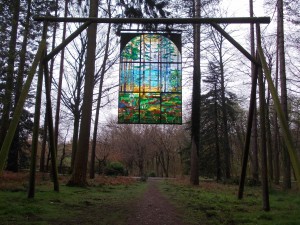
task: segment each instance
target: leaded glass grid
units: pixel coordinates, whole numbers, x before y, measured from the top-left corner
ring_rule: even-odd
[[[120,73],[119,90],[118,123],[132,124],[137,123],[152,124],[182,124],[182,78],[181,39],[180,34],[171,34],[165,35],[152,33],[142,34],[122,33],[121,38]]]

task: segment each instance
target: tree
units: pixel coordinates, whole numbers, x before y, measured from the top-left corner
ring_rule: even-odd
[[[101,68],[101,71],[99,85],[99,90],[97,102],[96,112],[96,116],[95,120],[93,137],[92,144],[92,150],[90,164],[90,178],[92,179],[94,178],[95,170],[95,166],[96,146],[97,134],[99,118],[99,114],[101,103],[103,84],[104,78],[106,70],[106,66],[109,54],[110,32],[111,34],[111,24],[108,25],[108,26],[106,38],[104,54],[103,61]],[[107,13],[110,19],[111,17],[111,0],[107,1],[108,7]]]
[[[27,47],[29,34],[29,30],[31,13],[31,0],[27,0],[27,9],[26,14],[24,31],[23,40],[21,45],[20,58],[19,66],[16,81],[16,86],[15,91],[14,106],[16,106],[19,100],[23,84],[23,79],[24,75],[23,75],[25,70],[26,56]],[[15,156],[13,158],[16,170],[18,167],[18,152],[19,152],[21,148],[20,131],[20,126],[18,126],[15,135],[11,152],[12,152],[16,153],[11,155]]]
[[[59,126],[60,112],[62,89],[62,82],[64,70],[65,51],[65,49],[64,47],[61,51],[60,65],[59,74],[59,79],[57,93],[56,113],[55,116],[55,126],[54,124],[55,130],[54,134],[55,136],[55,141],[56,147],[58,144],[58,134]],[[64,11],[64,17],[67,17],[68,13],[68,8],[69,0],[65,0]],[[66,41],[65,40],[66,36],[66,27],[67,25],[65,21],[63,25],[62,42]]]
[[[3,111],[1,119],[0,136],[0,146],[2,146],[7,130],[8,130],[10,113],[12,108],[13,91],[14,75],[14,67],[16,56],[16,49],[18,29],[18,25],[20,10],[20,1],[18,0],[13,2],[11,5],[13,14],[12,22],[12,26],[10,36],[9,48],[7,64],[7,71],[5,87],[5,94],[3,100]],[[18,172],[18,149],[13,147],[9,152],[8,159],[7,169],[11,171]]]
[[[267,91],[266,104],[266,127],[267,137],[266,135],[267,140],[268,162],[268,167],[269,175],[271,180],[274,181],[274,170],[276,171],[277,170],[279,165],[278,164],[277,158],[278,152],[277,153],[278,143],[276,139],[278,139],[274,135],[277,131],[278,125],[275,124],[278,122],[274,123],[272,123],[276,121],[274,121],[273,117],[277,117],[276,113],[273,106],[274,102],[271,99],[270,87]],[[274,67],[274,63],[276,56],[276,43],[274,43],[274,36],[272,37],[271,35],[271,37],[267,39],[263,38],[262,40],[264,44],[263,45],[264,51],[268,66],[270,68],[270,72],[273,72]],[[274,145],[277,144],[277,146]],[[272,128],[274,127],[275,129]]]
[[[179,168],[181,168],[180,161],[180,151],[184,148],[187,141],[187,132],[182,127],[167,125],[169,126],[161,125],[144,125],[140,124],[132,125],[115,125],[114,123],[107,126],[111,129],[109,130],[104,128],[105,134],[98,135],[101,137],[101,146],[104,151],[107,147],[107,143],[111,143],[108,148],[110,149],[109,153],[109,157],[105,158],[106,161],[112,160],[113,161],[118,161],[124,164],[130,175],[134,175],[143,176],[151,174],[152,175],[169,177],[172,173],[176,177]]]
[[[142,18],[145,16],[149,16],[153,18],[158,18],[159,16],[164,17],[162,18],[166,17],[171,14],[170,13],[166,11],[168,5],[168,1],[146,0],[133,1],[129,2],[128,0],[126,2],[123,0],[118,1],[118,6],[120,6],[122,10],[122,15],[127,18]]]
[[[87,44],[87,49],[86,72],[84,90],[83,100],[83,104],[82,119],[80,126],[79,137],[78,149],[76,153],[73,173],[68,185],[86,186],[86,177],[89,147],[90,130],[92,111],[93,95],[95,64],[96,35],[97,33],[97,24],[93,23],[88,27],[87,36],[88,37]],[[98,13],[98,0],[90,0],[90,17],[97,17]]]
[[[252,123],[251,140],[251,167],[252,179],[256,182],[258,182],[259,178],[258,167],[258,144],[257,137],[258,139],[257,124],[257,118],[256,101],[255,101],[253,121]],[[254,24],[250,24],[250,44],[251,54],[254,58],[255,56],[255,41]],[[250,17],[254,16],[253,4],[253,0],[249,0]],[[252,62],[251,65],[251,77],[253,78],[255,75],[255,66]]]
[[[1,51],[1,57],[0,61],[2,66],[0,74],[0,110],[7,109],[1,114],[0,123],[1,123],[0,132],[1,145],[6,133],[12,116],[18,102],[23,85],[24,80],[27,75],[35,54],[37,48],[37,44],[34,39],[41,34],[41,26],[33,22],[31,14],[39,15],[43,9],[43,12],[51,11],[52,3],[48,2],[38,3],[37,5],[35,1],[25,0],[27,1],[1,1],[0,6],[4,11],[1,11],[1,23],[2,39],[0,46],[3,51]],[[30,124],[32,124],[31,120],[32,116],[28,109],[34,105],[33,100],[33,95],[29,93],[23,112],[23,114],[20,119],[25,119],[24,121],[20,121],[20,125],[18,126],[14,136],[14,139],[9,152],[8,163],[8,169],[17,171],[20,163],[21,158],[18,157],[26,155],[22,153],[23,147],[28,145],[28,137],[31,133],[32,128]],[[10,55],[8,50],[11,43],[14,48]],[[8,70],[8,60],[13,67],[14,68]],[[10,93],[5,91],[11,89]],[[5,119],[8,115],[10,119]],[[29,134],[26,138],[24,134]],[[24,126],[26,121],[28,124]],[[8,76],[10,73],[12,77]],[[17,16],[19,18],[15,20]]]
[[[40,169],[39,167],[40,172],[45,172],[45,165],[46,147],[47,142],[48,138],[47,133],[48,120],[46,112],[45,115],[43,130],[41,151],[40,160]],[[52,38],[52,43],[51,52],[55,47],[56,41],[57,23],[54,23],[53,27]],[[55,58],[53,58],[50,60],[49,77],[51,81],[53,77],[53,75]],[[55,0],[55,5],[54,16],[57,17],[58,15],[59,8],[58,5],[59,0]]]
[[[261,159],[261,172],[262,186],[263,206],[263,210],[268,211],[270,210],[269,195],[268,181],[267,148],[267,142],[266,138],[267,134],[266,127],[266,115],[265,111],[266,106],[265,93],[265,85],[263,77],[263,72],[261,67],[259,68],[258,69],[258,76],[259,96],[259,100],[260,108],[259,106],[260,124],[260,137]],[[261,46],[261,39],[257,40],[258,46]],[[257,29],[258,37],[260,37],[260,29]]]
[[[213,64],[210,64],[210,71],[211,69],[214,74],[217,74],[220,86],[221,111],[222,125],[222,130],[223,142],[222,146],[224,146],[224,154],[225,172],[225,176],[228,180],[231,176],[231,172],[230,165],[231,167],[230,158],[231,152],[229,144],[229,140],[228,133],[229,135],[228,122],[228,116],[226,104],[226,100],[225,93],[226,95],[225,84],[225,64],[228,63],[229,59],[225,59],[225,54],[226,54],[228,50],[224,50],[224,42],[225,38],[221,35],[219,33],[213,32],[211,34],[214,49],[216,49],[216,56],[214,57],[216,60],[217,65],[215,66],[218,68],[214,68]]]
[[[288,113],[287,93],[286,74],[285,58],[284,35],[284,26],[283,5],[283,0],[279,0],[277,4],[277,28],[278,48],[279,66],[280,84],[281,96],[280,94],[282,108],[285,115],[287,121],[289,120]],[[283,182],[284,188],[288,188],[287,189],[291,188],[291,165],[289,155],[287,150],[284,146],[283,153],[283,161],[284,171]]]
[[[170,168],[175,167],[176,161],[176,157],[177,159],[179,149],[182,147],[181,142],[182,138],[180,135],[180,129],[176,126],[172,126],[168,125],[170,126],[164,126],[158,127],[160,126],[153,127],[151,132],[151,136],[147,135],[152,139],[152,145],[155,149],[155,155],[151,156],[154,156],[156,160],[157,168],[160,166],[162,170],[165,177],[169,177],[170,175]],[[156,174],[158,175],[158,168]]]
[[[234,124],[238,113],[236,109],[238,104],[238,101],[236,95],[229,91],[222,88],[222,81],[225,87],[225,81],[221,78],[225,76],[224,71],[225,71],[224,64],[217,60],[209,62],[209,75],[207,75],[203,81],[208,90],[207,93],[202,95],[201,112],[201,124],[204,124],[201,128],[202,144],[202,156],[200,160],[200,171],[205,175],[211,177],[215,176],[217,180],[221,180],[221,178],[228,179],[226,175],[227,168],[226,163],[226,155],[224,141],[231,134],[230,130],[231,130],[230,124]],[[224,134],[224,107],[226,108],[226,112],[227,134]],[[222,55],[223,61],[224,59],[224,55]],[[224,97],[225,101],[221,99]],[[229,145],[229,138],[228,143]]]
[[[69,112],[69,119],[73,120],[72,152],[71,163],[71,167],[70,172],[72,172],[74,165],[75,157],[78,145],[78,138],[79,128],[82,110],[82,92],[84,84],[84,78],[86,74],[85,66],[86,52],[87,42],[86,31],[83,31],[78,38],[74,39],[66,48],[65,58],[66,64],[61,68],[63,78],[65,80],[66,86],[65,88],[61,89],[60,97],[63,105],[65,110]],[[85,18],[86,14],[86,5],[80,6],[76,4],[68,6],[69,13],[72,15],[79,15]],[[70,32],[73,32],[74,28],[78,30],[79,24],[72,24],[67,27]],[[60,85],[60,81],[57,82],[53,79],[53,86],[58,90]]]
[[[68,73],[66,73],[64,79],[66,80],[67,86],[62,92],[62,100],[63,104],[71,113],[73,121],[72,151],[71,164],[71,171],[73,171],[75,159],[76,154],[78,145],[78,137],[80,121],[82,113],[82,92],[84,84],[84,79],[86,72],[84,60],[86,59],[86,49],[87,43],[86,32],[82,32],[84,33],[80,34],[79,41],[72,42],[72,46],[67,47],[68,54],[68,58],[65,60],[70,68],[68,69]],[[73,46],[77,46],[74,49]]]
[[[195,185],[199,185],[199,162],[200,140],[200,108],[201,102],[200,98],[201,90],[201,85],[200,56],[200,25],[195,23],[194,28],[194,50],[193,48],[194,54],[193,83],[192,101],[192,105],[191,120],[192,121],[191,128],[191,169],[190,180],[191,184]],[[200,8],[201,2],[200,0],[196,0],[194,7],[194,17],[200,17]]]

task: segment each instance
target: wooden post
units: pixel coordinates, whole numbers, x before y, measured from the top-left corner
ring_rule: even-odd
[[[57,169],[56,149],[54,134],[53,125],[52,106],[51,102],[50,89],[50,84],[49,75],[48,62],[44,60],[44,68],[45,82],[46,102],[46,111],[48,123],[49,141],[49,145],[51,156],[52,173],[54,186],[54,190],[58,192],[59,192],[58,172]]]
[[[265,76],[268,83],[268,86],[272,96],[274,103],[275,109],[277,113],[281,131],[282,134],[288,151],[295,174],[296,180],[297,180],[298,188],[300,188],[300,164],[298,156],[295,148],[293,142],[291,134],[289,128],[287,120],[283,112],[279,99],[278,94],[275,87],[269,70],[263,52],[262,48],[260,45],[256,47],[258,47],[258,51],[261,61]]]
[[[244,147],[243,158],[241,174],[240,178],[238,195],[238,199],[242,199],[243,197],[244,186],[245,182],[247,166],[249,154],[250,144],[252,125],[253,117],[255,109],[256,95],[257,80],[258,72],[258,65],[255,65],[255,70],[254,75],[252,78],[252,85],[251,89],[250,102],[248,116],[247,125],[246,138]]]
[[[36,165],[36,160],[38,144],[39,131],[40,123],[40,113],[42,93],[43,77],[43,63],[44,62],[40,61],[39,68],[38,79],[36,91],[36,96],[35,109],[34,118],[33,133],[31,149],[31,157],[30,172],[29,183],[28,194],[28,198],[34,198],[35,192],[35,185]],[[46,34],[47,32],[47,22],[44,22],[42,40],[46,40],[47,36]],[[45,50],[44,48],[42,55],[45,55]]]
[[[263,74],[261,66],[258,71],[259,96],[259,101],[260,105],[259,109],[260,115],[260,130],[261,130],[260,134],[261,138],[260,137],[261,147],[261,170],[262,186],[263,206],[263,210],[266,211],[270,211],[269,195],[268,180],[268,176],[267,155],[266,134],[266,116],[265,109],[266,105],[265,100],[265,85],[263,79]],[[261,46],[261,42],[260,25],[256,23],[257,44],[257,46]]]
[[[218,32],[220,32],[223,37],[224,37],[233,45],[246,57],[253,63],[256,65],[260,65],[254,57],[249,53],[237,42],[224,30],[217,24],[215,23],[211,23],[211,26],[215,28]]]
[[[48,54],[47,55],[45,58],[45,61],[49,61],[50,60],[57,54],[73,40],[84,30],[92,23],[90,22],[86,22],[82,25],[73,33],[67,38],[59,45]]]

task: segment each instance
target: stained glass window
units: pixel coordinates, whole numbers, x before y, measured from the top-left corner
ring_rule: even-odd
[[[119,96],[118,119],[119,123],[124,123],[129,124],[134,123],[157,124],[182,124],[182,79],[181,56],[181,43],[180,34],[155,34],[151,33],[145,34],[122,33],[121,38],[120,72],[119,89]]]

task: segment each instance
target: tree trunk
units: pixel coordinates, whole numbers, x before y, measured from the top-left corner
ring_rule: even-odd
[[[46,105],[46,111],[48,124],[49,142],[49,147],[51,155],[51,167],[52,177],[54,185],[54,190],[58,192],[59,190],[58,174],[57,169],[57,160],[56,156],[57,152],[55,142],[54,131],[53,124],[52,109],[50,86],[51,81],[50,81],[49,77],[49,73],[48,62],[44,62],[44,73],[45,85]],[[47,47],[45,51],[47,54]]]
[[[60,173],[64,174],[65,172],[64,168],[63,167],[63,162],[65,158],[66,154],[66,140],[68,135],[69,129],[69,127],[65,136],[63,144],[62,155],[60,159],[59,169]]]
[[[254,182],[258,182],[259,180],[259,170],[258,151],[258,143],[257,138],[258,140],[257,123],[257,112],[256,101],[255,99],[254,113],[252,123],[251,142],[251,170],[252,178]],[[253,74],[252,76],[254,76]]]
[[[260,108],[259,106],[260,112],[260,127],[261,133],[260,131],[261,139],[260,137],[261,147],[261,157],[262,185],[263,205],[263,210],[265,211],[269,211],[270,209],[269,199],[268,180],[267,160],[267,156],[266,135],[266,123],[265,118],[266,120],[265,107],[266,107],[265,102],[265,89],[263,79],[262,69],[260,67],[259,72],[258,78],[259,88],[259,96]]]
[[[90,136],[90,129],[92,112],[93,96],[94,77],[95,69],[95,54],[96,44],[97,28],[97,24],[93,23],[88,28],[87,35],[88,39],[87,46],[86,72],[84,90],[82,110],[82,118],[80,126],[79,139],[78,148],[76,154],[73,173],[71,178],[68,185],[85,186],[86,184],[86,176],[88,159],[88,155]],[[90,0],[90,17],[98,17],[98,0]]]
[[[59,78],[57,94],[56,114],[55,117],[55,133],[54,131],[55,136],[55,140],[56,148],[57,150],[58,140],[58,131],[59,127],[60,111],[61,98],[62,86],[62,81],[64,70],[64,57],[65,49],[64,47],[61,51],[60,67],[59,74]],[[66,41],[65,40],[66,36],[66,27],[67,23],[65,21],[63,27],[62,42]],[[64,18],[65,17],[67,17],[68,13],[68,6],[69,0],[65,0]]]
[[[41,150],[40,161],[40,165],[39,170],[40,172],[44,172],[46,171],[45,166],[46,147],[47,143],[47,137],[48,133],[47,130],[47,123],[48,123],[46,114],[45,113],[45,118],[43,130],[43,136]]]
[[[226,106],[225,91],[225,86],[224,71],[223,58],[222,60],[223,55],[222,50],[222,46],[219,50],[220,69],[221,83],[221,94],[222,110],[223,134],[224,153],[225,163],[225,175],[226,179],[230,179],[231,175],[231,167],[230,158],[231,152],[229,144],[229,140],[228,133],[229,133],[228,128],[228,122],[227,124],[228,119]]]
[[[272,181],[274,180],[273,171],[273,156],[272,137],[271,130],[270,115],[270,92],[268,88],[268,94],[266,108],[266,123],[267,141],[267,147],[268,155],[267,153],[268,165],[268,169],[271,182]]]
[[[258,143],[257,139],[258,135],[257,128],[257,116],[256,101],[255,99],[254,113],[252,125],[251,140],[251,151],[252,155],[251,160],[251,167],[252,179],[256,182],[260,181],[259,180],[259,175],[258,170],[259,172],[258,164],[259,166],[258,159]],[[251,54],[254,58],[255,56],[255,40],[254,25],[252,22],[250,25],[250,44]],[[249,0],[250,10],[250,17],[254,17],[253,6],[253,0]],[[251,76],[254,77],[255,75],[255,66],[252,62],[251,65]]]
[[[278,185],[279,185],[280,175],[280,166],[279,161],[280,163],[279,156],[279,151],[280,153],[279,146],[280,146],[279,135],[278,116],[276,111],[275,109],[274,116],[273,124],[274,130],[274,171],[274,183]],[[278,82],[279,64],[278,49],[277,47],[276,55],[276,62],[275,81],[275,87],[278,94]],[[278,36],[277,38],[277,45],[278,47]]]
[[[74,108],[73,112],[74,116],[74,124],[73,137],[72,148],[71,167],[71,173],[73,172],[76,154],[78,146],[78,138],[79,128],[81,116],[81,110],[80,106],[81,98],[81,88],[83,80],[83,77],[80,75],[85,72],[83,72],[83,67],[84,62],[83,61],[84,57],[85,47],[82,47],[82,50],[81,55],[79,59],[79,65],[77,74],[78,80],[77,78],[76,89],[76,93],[74,99]],[[84,45],[82,41],[82,46],[85,46],[85,43]]]
[[[31,153],[31,159],[30,174],[29,185],[28,194],[28,198],[34,198],[35,192],[35,184],[36,164],[36,158],[38,146],[39,129],[40,121],[40,117],[41,99],[42,95],[43,77],[43,68],[44,66],[42,61],[41,61],[39,66],[38,79],[36,93],[35,111],[34,118],[33,134],[32,138]],[[47,34],[45,33],[43,35],[43,39],[46,39],[45,35]],[[44,32],[46,31],[47,27],[44,27]]]
[[[279,62],[279,69],[281,92],[281,103],[283,111],[288,122],[289,118],[288,116],[287,95],[286,75],[285,60],[284,36],[284,29],[283,8],[283,0],[279,0],[277,3],[277,30],[278,40]],[[283,167],[284,171],[283,178],[283,185],[285,189],[290,189],[291,187],[291,164],[289,156],[287,149],[287,148],[284,144],[283,149]]]
[[[106,38],[106,43],[104,55],[101,72],[99,86],[99,91],[98,95],[96,111],[96,115],[94,129],[92,145],[92,149],[90,163],[90,177],[92,180],[95,176],[95,162],[96,150],[97,134],[98,128],[99,114],[101,103],[102,94],[102,90],[105,72],[106,72],[106,65],[108,57],[109,43],[110,36],[111,24],[109,24]],[[109,14],[109,18],[111,18],[110,7],[110,5],[108,7]],[[110,2],[108,3],[109,5],[110,3]]]
[[[75,103],[75,110],[77,109],[77,110],[74,115],[74,126],[72,142],[72,148],[71,165],[71,170],[70,172],[72,173],[74,169],[75,160],[78,144],[78,135],[79,131],[80,117],[79,105],[77,105],[77,107]]]
[[[9,48],[7,66],[7,71],[5,87],[5,92],[3,100],[3,106],[1,122],[0,133],[0,146],[2,146],[9,126],[9,118],[12,106],[13,89],[14,75],[14,66],[16,55],[16,44],[17,38],[18,24],[20,9],[20,2],[21,1],[17,0],[12,2],[13,11],[12,26],[10,36]],[[18,172],[18,148],[12,146],[9,152],[8,156],[7,165],[7,169],[14,172]]]
[[[45,172],[45,159],[46,153],[47,135],[48,135],[47,128],[48,125],[47,116],[45,112],[45,119],[44,124],[43,137],[41,150],[40,163],[40,172]],[[57,23],[54,23],[53,27],[52,44],[52,51],[55,47],[56,37],[57,26]],[[50,62],[49,75],[50,73],[50,81],[52,81],[54,64],[55,59],[53,57]],[[55,17],[59,16],[58,15],[58,0],[56,0],[55,5]],[[50,85],[51,87],[51,82]],[[46,164],[48,165],[48,163]],[[48,166],[46,167],[48,168]]]
[[[222,176],[221,171],[221,162],[220,153],[219,140],[219,136],[218,127],[219,129],[218,116],[217,99],[217,86],[215,82],[214,87],[215,96],[214,111],[214,116],[215,122],[214,127],[215,139],[216,157],[216,180],[219,181],[220,181]]]
[[[265,108],[266,110],[265,93],[265,85],[263,79],[263,74],[262,67],[259,67],[258,72],[259,95],[259,100],[260,108],[259,106],[260,124],[260,132],[261,154],[261,174],[262,184],[263,206],[263,210],[266,211],[270,211],[269,195],[268,180],[267,147],[266,132],[267,134],[266,125],[266,113]],[[261,47],[261,40],[260,25],[256,23],[257,41],[257,45]]]
[[[191,117],[192,123],[192,135],[191,139],[192,143],[191,148],[191,166],[190,183],[193,185],[199,185],[199,162],[200,140],[200,110],[201,96],[201,85],[200,62],[200,25],[195,23],[194,28],[194,62],[193,81],[192,104],[192,113]],[[196,0],[194,6],[194,17],[200,17],[200,8],[201,0]]]

